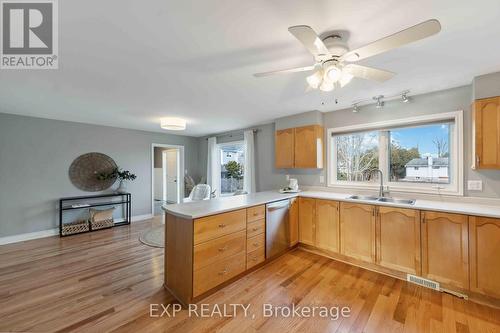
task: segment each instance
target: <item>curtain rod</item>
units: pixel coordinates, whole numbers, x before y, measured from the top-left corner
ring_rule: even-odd
[[[231,137],[234,135],[240,135],[244,133],[244,131],[251,130],[252,130],[254,134],[255,134],[260,131],[258,128],[252,128],[254,129],[249,129],[233,131],[219,134],[215,135],[211,135],[204,140],[208,140],[209,137],[214,137],[219,138],[228,136]]]

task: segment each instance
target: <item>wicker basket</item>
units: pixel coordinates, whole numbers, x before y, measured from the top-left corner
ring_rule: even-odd
[[[113,213],[113,212],[115,208],[114,207],[109,209],[103,210],[92,209],[92,207],[89,211],[90,215],[90,226],[91,230],[97,230],[102,229],[109,228],[114,226]]]
[[[62,226],[62,234],[63,236],[87,232],[90,230],[88,220],[79,220],[81,221],[77,221],[69,223],[64,223]]]

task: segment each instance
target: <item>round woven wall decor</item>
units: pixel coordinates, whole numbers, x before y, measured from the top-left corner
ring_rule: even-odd
[[[102,173],[111,173],[117,166],[114,160],[108,156],[102,153],[92,152],[80,156],[73,161],[69,169],[69,176],[72,183],[78,188],[85,191],[94,192],[106,190],[113,185],[116,179],[100,180],[98,179],[98,175]]]

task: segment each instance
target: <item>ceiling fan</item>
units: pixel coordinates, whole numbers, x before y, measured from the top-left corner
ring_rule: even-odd
[[[353,63],[388,51],[412,42],[420,40],[438,33],[442,29],[439,20],[431,19],[381,39],[359,48],[351,51],[341,34],[333,34],[321,39],[311,27],[304,25],[292,26],[287,30],[293,35],[304,45],[313,56],[315,65],[254,74],[255,78],[273,75],[299,72],[314,71],[306,80],[311,88],[326,91],[331,91],[339,87],[345,87],[354,77],[383,82],[393,77],[395,73],[370,67],[358,65]]]

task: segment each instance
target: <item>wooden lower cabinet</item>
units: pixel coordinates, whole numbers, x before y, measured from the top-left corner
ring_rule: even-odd
[[[346,256],[356,259],[371,263],[375,263],[375,235],[375,207],[371,205],[351,203],[342,202],[340,205],[340,217],[341,253]]]
[[[468,242],[468,217],[464,215],[435,212],[421,212],[422,244],[422,276],[429,279],[439,282],[448,288],[453,287],[459,288],[464,290],[469,288],[469,265]]]
[[[315,205],[315,246],[320,249],[326,250],[338,253],[340,250],[339,218],[339,202],[328,200],[323,200],[317,199]]]
[[[294,246],[295,245],[299,242],[299,198],[293,198],[291,199],[290,200],[289,219],[290,231],[290,246]]]
[[[389,207],[377,207],[376,236],[376,263],[381,266],[403,272],[419,275],[421,274],[421,248],[420,211],[411,209],[405,209]]]
[[[313,246],[315,245],[315,225],[314,221],[315,213],[316,199],[300,197],[299,200],[299,240],[301,243]]]
[[[469,219],[469,237],[470,241],[469,245],[470,261],[470,287],[471,291],[498,298],[500,298],[500,219],[487,218],[481,217],[471,217]]]

